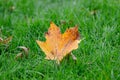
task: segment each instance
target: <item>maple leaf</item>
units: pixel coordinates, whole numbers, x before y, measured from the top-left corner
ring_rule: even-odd
[[[37,43],[44,52],[46,56],[46,59],[53,60],[57,60],[58,64],[63,58],[64,57],[68,54],[73,50],[77,49],[78,47],[78,43],[80,42],[79,31],[78,33],[78,28],[77,26],[66,30],[62,35],[59,28],[60,27],[57,27],[52,21],[50,24],[50,28],[49,28],[47,33],[45,35],[46,41],[44,42],[37,40],[36,41]]]

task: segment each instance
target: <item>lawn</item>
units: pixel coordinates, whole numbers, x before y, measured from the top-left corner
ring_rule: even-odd
[[[4,39],[10,36],[13,36],[12,41],[6,45],[0,45],[0,80],[56,80],[120,80],[120,0],[0,0],[0,27],[1,31],[0,33],[0,37],[4,38]],[[79,45],[78,49],[73,51],[72,53],[77,57],[77,61],[76,62],[72,59],[71,55],[69,59],[66,57],[62,60],[60,65],[56,65],[55,61],[46,60],[44,52],[40,49],[36,42],[36,40],[40,40],[45,41],[44,33],[48,30],[51,21],[53,21],[56,25],[60,27],[62,33],[68,28],[73,27],[77,24],[80,33],[81,39],[85,38],[84,39]],[[29,49],[29,53],[28,58],[23,57],[22,59],[16,60],[15,57],[21,50],[17,47],[20,46],[25,46]]]

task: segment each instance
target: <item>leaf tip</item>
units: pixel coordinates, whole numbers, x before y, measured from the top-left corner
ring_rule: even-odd
[[[50,21],[50,24],[54,24],[54,22],[52,21]]]
[[[36,39],[36,43],[39,44],[42,42],[38,40],[37,41]]]
[[[52,27],[57,27],[57,25],[53,22],[51,21],[50,23],[50,27],[54,28]]]

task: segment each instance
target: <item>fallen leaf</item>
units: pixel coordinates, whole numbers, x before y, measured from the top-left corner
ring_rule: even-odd
[[[79,35],[78,28],[77,26],[74,27],[66,30],[62,35],[59,28],[60,27],[57,27],[52,21],[50,24],[50,28],[49,28],[47,33],[45,35],[46,41],[44,42],[36,40],[37,43],[40,47],[45,53],[46,55],[46,59],[53,60],[57,60],[58,64],[63,58],[64,57],[68,54],[73,50],[77,49],[78,47],[78,43],[80,43],[80,39]]]

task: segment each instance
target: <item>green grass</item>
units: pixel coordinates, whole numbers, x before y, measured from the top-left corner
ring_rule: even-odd
[[[0,0],[0,29],[2,29],[2,34],[0,34],[0,38],[1,37],[5,38],[12,35],[13,37],[12,42],[9,43],[7,49],[5,45],[0,45],[0,80],[56,80],[120,80],[120,0]],[[50,22],[51,21],[55,22],[61,29],[63,33],[67,28],[75,26],[76,24],[79,26],[79,30],[81,37],[81,38],[85,38],[79,45],[78,49],[73,51],[73,53],[77,58],[76,64],[71,58],[68,60],[64,58],[60,65],[56,65],[55,61],[49,61],[44,59],[45,55],[36,43],[37,39],[41,40],[45,40],[44,35],[44,34],[47,30],[49,28]],[[14,59],[15,55],[21,51],[17,48],[19,46],[25,46],[29,48],[29,55],[28,59],[24,58],[21,60],[16,60]],[[94,10],[98,11],[93,15],[90,11],[95,11]],[[64,24],[61,23],[61,20],[66,22]],[[16,7],[13,10],[12,7]]]

